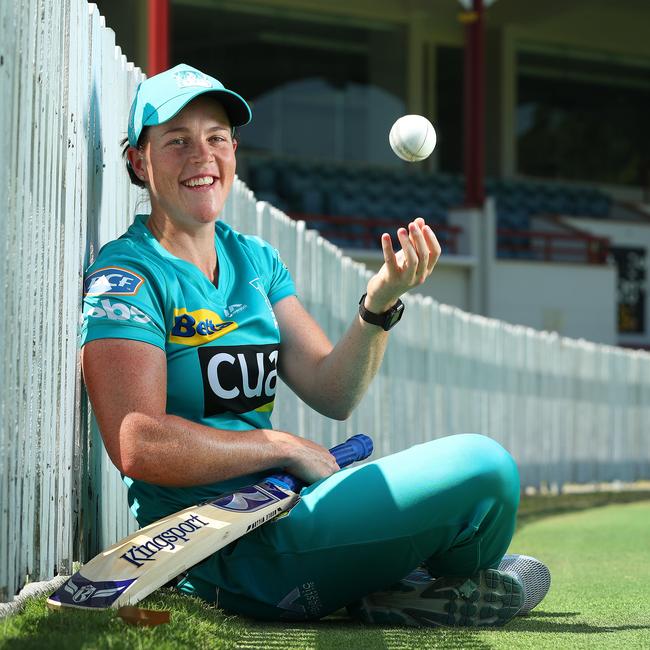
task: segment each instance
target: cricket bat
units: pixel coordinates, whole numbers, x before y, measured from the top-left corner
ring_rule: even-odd
[[[94,557],[48,598],[47,605],[53,608],[69,607],[93,610],[115,608],[136,603],[181,573],[232,542],[293,507],[299,499],[299,491],[303,484],[293,476],[286,474],[275,474],[261,482],[218,497],[213,500],[185,509],[142,528]],[[362,434],[358,434],[330,450],[341,468],[372,454],[372,439]]]

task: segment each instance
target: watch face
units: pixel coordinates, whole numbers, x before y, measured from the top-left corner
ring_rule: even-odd
[[[401,318],[404,310],[404,306],[401,302],[388,316],[386,320],[385,329],[387,330],[391,328],[398,323]]]

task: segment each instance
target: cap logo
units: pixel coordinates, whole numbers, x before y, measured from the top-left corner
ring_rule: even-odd
[[[211,88],[213,85],[209,78],[201,73],[190,71],[180,71],[175,73],[174,77],[179,88],[192,87],[202,87]]]

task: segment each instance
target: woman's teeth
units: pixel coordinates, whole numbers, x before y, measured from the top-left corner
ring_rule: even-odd
[[[184,185],[191,187],[199,186],[204,185],[210,185],[214,183],[214,178],[210,176],[205,177],[193,178],[183,182]]]

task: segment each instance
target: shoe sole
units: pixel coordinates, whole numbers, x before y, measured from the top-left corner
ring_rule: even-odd
[[[491,569],[480,571],[468,578],[446,577],[439,578],[425,585],[411,582],[412,590],[403,589],[398,595],[394,592],[382,592],[371,594],[362,600],[357,612],[365,622],[377,624],[398,624],[411,626],[482,627],[503,626],[515,616],[523,604],[523,588],[517,577],[498,570]],[[402,581],[404,588],[407,581]]]
[[[504,555],[498,568],[499,570],[516,576],[524,587],[524,603],[518,615],[526,615],[544,599],[550,589],[551,581],[550,570],[546,565],[535,558],[529,556],[517,554]]]

